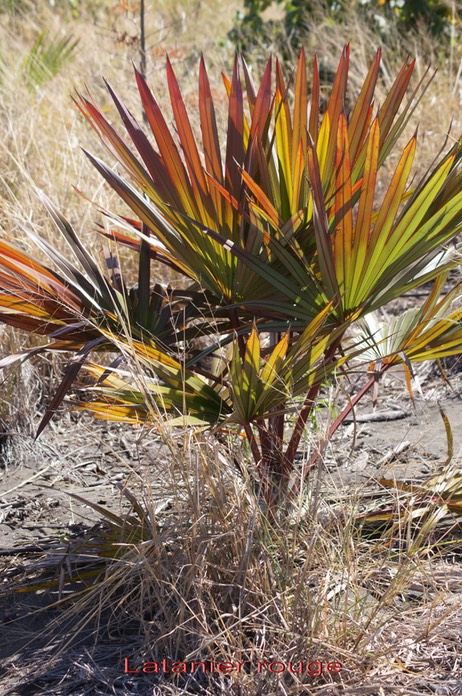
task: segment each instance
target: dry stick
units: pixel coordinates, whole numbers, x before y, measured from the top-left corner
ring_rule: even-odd
[[[381,366],[379,371],[375,372],[357,394],[351,398],[349,402],[342,412],[331,425],[328,432],[328,440],[334,434],[337,429],[360,400],[378,380],[381,376],[391,365],[391,363],[386,363]]]
[[[9,490],[2,493],[0,493],[0,497],[4,497],[17,490],[21,488],[38,478],[43,474],[50,469],[52,465],[50,464],[41,469],[32,476]]]
[[[0,556],[11,556],[32,553],[42,553],[46,551],[50,550],[50,547],[37,545],[28,545],[30,546],[8,548],[4,549],[0,549]]]

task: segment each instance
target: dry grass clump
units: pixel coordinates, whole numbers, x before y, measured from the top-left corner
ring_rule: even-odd
[[[409,553],[409,536],[399,545],[377,537],[367,540],[357,523],[362,491],[348,492],[339,506],[339,491],[320,469],[312,478],[305,495],[288,514],[280,514],[280,526],[268,524],[247,478],[246,457],[241,460],[242,478],[228,465],[232,455],[225,447],[219,452],[207,438],[192,439],[186,435],[154,472],[132,477],[129,489],[121,487],[132,507],[121,513],[119,523],[108,512],[106,520],[66,548],[47,555],[46,563],[34,560],[27,573],[35,566],[37,587],[56,574],[65,599],[64,581],[70,575],[91,583],[73,598],[75,603],[45,629],[52,634],[52,660],[23,665],[32,668],[35,680],[63,669],[64,655],[82,654],[77,642],[82,637],[108,652],[103,662],[112,664],[110,678],[126,684],[124,693],[152,693],[153,685],[162,693],[294,694],[387,693],[431,693],[431,685],[445,678],[449,684],[460,677],[455,658],[457,632],[455,618],[460,610],[459,575],[453,565],[433,559],[423,539],[416,553]],[[225,675],[210,671],[210,663],[246,663]],[[164,664],[165,673],[136,673],[146,662]],[[187,673],[171,674],[172,663],[187,662]],[[326,665],[336,661],[342,665],[337,674],[326,672]],[[99,581],[88,576],[98,556]],[[205,674],[201,665],[191,673],[191,662],[206,662]],[[301,660],[305,665],[304,674],[294,672]],[[267,665],[273,662],[275,672],[286,668],[281,674],[271,673]],[[98,670],[92,670],[94,683],[98,681]]]

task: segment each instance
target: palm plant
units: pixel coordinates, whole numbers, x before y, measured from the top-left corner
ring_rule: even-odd
[[[426,77],[405,102],[415,63],[406,60],[380,108],[374,108],[374,94],[380,72],[380,50],[373,61],[360,92],[347,111],[349,48],[344,48],[325,111],[321,104],[319,73],[316,60],[309,81],[303,50],[293,77],[286,82],[279,63],[269,60],[257,90],[245,63],[236,58],[231,79],[223,77],[229,106],[226,141],[222,149],[212,93],[203,59],[199,71],[199,123],[203,146],[199,146],[172,67],[167,59],[167,82],[175,125],[171,129],[145,79],[136,71],[136,81],[151,135],[147,135],[113,89],[107,85],[126,132],[124,138],[94,102],[80,95],[74,101],[123,173],[87,152],[87,157],[130,209],[135,219],[105,211],[114,228],[101,234],[138,254],[138,286],[129,291],[112,254],[107,254],[109,273],[101,271],[68,223],[47,203],[58,226],[71,245],[83,270],[78,269],[42,241],[38,242],[58,268],[59,273],[5,244],[0,248],[1,319],[7,323],[50,336],[54,342],[33,350],[69,350],[77,353],[39,429],[43,428],[84,365],[95,380],[94,399],[76,405],[102,418],[141,423],[167,418],[170,424],[206,428],[214,433],[243,431],[255,462],[256,486],[273,513],[296,484],[294,463],[303,432],[326,380],[358,360],[377,368],[331,427],[331,433],[383,372],[395,363],[437,358],[462,351],[460,311],[449,311],[456,292],[440,298],[447,273],[459,263],[457,246],[445,248],[457,235],[462,224],[461,143],[457,142],[411,189],[410,176],[417,140],[414,135],[403,149],[382,202],[377,197],[378,171],[395,148],[430,77]],[[381,335],[370,329],[369,314],[430,280],[435,286],[423,306]],[[152,282],[152,259],[174,270],[184,280],[182,289],[174,291]],[[107,367],[86,359],[93,350],[119,352],[121,359]],[[302,471],[301,482],[317,458],[313,455]],[[135,373],[120,360],[136,365]],[[351,331],[360,322],[362,333]]]

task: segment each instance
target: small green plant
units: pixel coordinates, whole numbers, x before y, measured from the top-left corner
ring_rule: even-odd
[[[16,12],[20,9],[22,4],[22,0],[1,0],[0,5],[0,13],[12,12]]]
[[[70,35],[63,38],[56,37],[52,38],[48,38],[46,32],[42,31],[37,38],[25,62],[24,69],[24,73],[27,84],[32,89],[42,86],[57,74],[72,57],[75,53],[79,42]]]
[[[88,158],[136,217],[107,213],[115,228],[102,234],[116,245],[130,248],[138,257],[138,284],[129,290],[117,263],[117,253],[107,253],[108,272],[100,269],[68,222],[44,199],[49,211],[73,251],[79,267],[60,255],[50,244],[30,233],[58,270],[53,270],[5,242],[0,242],[1,288],[0,319],[8,324],[50,337],[52,342],[2,361],[1,366],[49,349],[75,353],[39,429],[40,434],[84,366],[94,381],[90,399],[75,405],[103,419],[205,429],[220,438],[225,433],[243,438],[254,460],[254,487],[271,518],[286,507],[320,456],[315,447],[300,471],[294,466],[301,439],[322,395],[322,385],[339,371],[363,369],[366,381],[330,426],[328,438],[386,370],[401,363],[410,371],[412,363],[462,352],[462,310],[450,308],[458,289],[442,297],[447,272],[459,264],[458,246],[444,246],[456,237],[462,226],[461,145],[458,141],[420,181],[409,182],[418,138],[414,135],[401,152],[382,202],[377,202],[376,190],[380,167],[389,157],[415,108],[415,95],[404,101],[415,63],[406,60],[380,108],[373,104],[381,57],[378,51],[357,99],[346,112],[349,50],[344,48],[325,111],[321,114],[318,67],[315,59],[309,95],[305,56],[302,50],[291,90],[278,63],[268,62],[259,87],[254,86],[246,65],[236,58],[231,79],[223,78],[230,108],[223,150],[204,61],[199,70],[199,119],[203,151],[198,146],[172,65],[167,60],[167,82],[175,125],[171,129],[144,78],[136,72],[136,81],[155,146],[112,88],[107,86],[126,131],[125,140],[96,105],[82,96],[75,103],[120,167],[120,173],[89,152]],[[383,332],[370,328],[370,314],[415,288],[433,281],[433,288],[423,305]],[[176,271],[183,282],[179,289],[165,288],[152,278],[152,260]],[[120,359],[108,366],[88,359],[95,352],[119,353]]]

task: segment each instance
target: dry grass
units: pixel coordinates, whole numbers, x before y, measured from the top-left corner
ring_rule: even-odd
[[[451,694],[459,693],[450,684],[459,683],[462,676],[457,666],[458,640],[456,617],[460,610],[460,566],[433,557],[423,539],[417,552],[409,553],[411,539],[405,531],[402,545],[366,539],[355,522],[365,490],[341,490],[320,470],[289,517],[281,515],[280,528],[268,524],[246,477],[245,452],[241,452],[242,478],[230,467],[231,453],[206,439],[193,439],[186,433],[172,446],[171,456],[160,462],[156,471],[133,473],[129,486],[145,515],[138,528],[145,541],[115,543],[107,527],[100,527],[63,556],[62,548],[42,562],[32,561],[26,575],[35,567],[38,577],[50,576],[50,566],[59,565],[63,575],[80,566],[80,572],[91,566],[91,555],[105,548],[109,557],[117,552],[117,558],[107,563],[99,582],[91,586],[47,628],[52,659],[44,659],[46,650],[34,655],[33,643],[28,647],[33,659],[24,665],[39,684],[61,675],[70,685],[74,674],[68,660],[69,652],[86,664],[95,687],[103,669],[112,664],[108,679],[126,680],[124,693],[151,693],[130,688],[133,679],[142,690],[156,683],[160,693],[287,694],[431,693],[432,686],[445,679]],[[126,657],[132,670],[146,662],[247,662],[245,669],[228,677],[197,674],[135,676],[122,674]],[[272,674],[257,665],[274,661],[285,663],[323,661],[323,675]],[[325,665],[331,661],[341,662],[343,670],[335,677],[325,672]],[[76,642],[76,635],[84,636],[87,653]],[[101,651],[92,670],[92,650]]]

